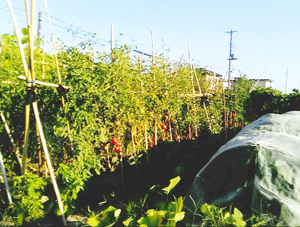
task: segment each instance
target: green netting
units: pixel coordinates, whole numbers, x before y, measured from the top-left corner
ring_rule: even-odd
[[[218,151],[205,166],[199,172],[196,176],[193,184],[186,198],[185,203],[189,210],[195,211],[195,204],[211,203],[223,206],[231,204],[240,208],[244,213],[269,214],[276,217],[279,221],[279,225],[300,225],[300,112],[296,111],[292,111],[284,114],[268,114],[263,116],[246,127],[234,138],[224,145]]]

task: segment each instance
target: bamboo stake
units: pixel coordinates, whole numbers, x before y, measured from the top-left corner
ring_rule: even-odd
[[[164,45],[164,41],[162,38],[162,44],[163,58],[163,69],[165,80],[165,84],[167,87],[167,81],[168,83],[166,75],[165,58],[165,54]]]
[[[12,200],[10,192],[7,178],[4,164],[1,152],[0,153],[0,165],[2,173],[5,186],[5,188],[6,190],[9,203],[10,204],[12,204]]]
[[[43,35],[43,55],[42,70],[42,79],[45,79],[45,39]]]
[[[195,136],[197,139],[198,135],[198,125],[195,125]]]
[[[257,84],[258,84],[262,77],[265,73],[267,69],[265,69],[265,70],[261,76],[259,78],[256,83],[252,86],[251,87],[249,90],[249,93],[251,93]]]
[[[27,23],[29,26],[30,23],[29,10],[28,2],[29,1],[25,0],[25,6],[27,19]]]
[[[207,89],[208,92],[205,93],[207,93],[211,90],[212,92],[213,89],[210,89],[211,85],[213,82],[213,78],[210,78],[207,86],[206,85]],[[209,77],[211,77],[210,74]]]
[[[188,42],[188,53],[189,59],[190,69],[191,75],[192,89],[194,95],[195,93],[194,84],[193,80],[192,67],[191,58],[190,47],[189,40]]]
[[[231,128],[232,124],[232,113],[230,110],[229,115],[229,139],[233,138],[232,137],[232,132],[231,130],[232,126]]]
[[[7,0],[7,4],[10,12],[13,23],[16,36],[17,40],[17,41],[21,55],[22,64],[23,64],[24,71],[27,77],[28,71],[27,65],[26,63],[25,56],[22,43],[21,42],[19,30],[17,25],[15,17],[10,3],[10,0]]]
[[[155,144],[153,145],[157,146],[158,143],[157,138],[157,131],[158,129],[156,119],[155,122]]]
[[[4,115],[2,111],[0,111],[0,115],[2,120],[4,124],[4,126],[8,135],[10,139],[10,141],[14,147],[14,144],[15,146],[13,138],[10,131],[9,127],[5,119]]]
[[[177,68],[173,76],[173,80],[172,78],[173,82],[176,76],[179,71],[180,65],[185,55],[183,53],[182,55],[179,62],[177,66]]]
[[[147,129],[147,125],[146,123],[144,128],[145,132],[145,142],[146,156],[147,171],[148,172],[149,170],[149,158],[148,143],[148,136]]]
[[[22,174],[25,174],[26,172],[26,168],[27,152],[29,141],[29,133],[30,108],[30,103],[31,97],[29,93],[27,92],[26,98],[25,115],[25,125],[24,140],[23,151],[22,164],[23,162],[22,170]],[[27,87],[30,88],[31,88],[31,83],[30,83],[32,80],[30,67],[29,69],[25,62],[25,61],[23,63],[25,68],[27,69],[25,71],[26,75]],[[28,33],[29,43],[30,45],[30,38],[31,40],[30,31],[30,22],[29,13],[28,4],[27,0],[25,0],[26,11],[28,28]],[[23,44],[20,44],[19,47],[21,54],[22,57],[23,55],[25,60],[25,57],[23,50],[22,45]],[[17,26],[16,22],[15,24],[14,22],[15,31],[17,27]]]
[[[45,7],[48,21],[50,31],[51,35],[52,43],[53,44],[54,56],[56,67],[56,69],[58,77],[59,84],[61,84],[61,77],[60,73],[58,60],[57,57],[57,53],[55,44],[54,37],[52,30],[50,19],[48,11],[47,3],[46,0],[44,0]],[[64,100],[62,95],[62,103],[64,103]]]
[[[194,73],[198,87],[200,94],[202,94],[202,90],[201,89],[199,80],[197,76],[196,70],[195,69],[193,65],[193,67]]]
[[[111,60],[113,64],[114,60],[114,54],[113,56],[114,43],[113,28],[113,24],[111,24]]]
[[[147,140],[148,136],[147,129],[147,125],[146,123],[144,128],[145,136],[145,149],[148,150],[148,138]]]
[[[224,118],[224,135],[223,139],[224,139],[223,143],[225,144],[227,141],[227,130],[226,123],[227,125],[226,118],[226,97],[224,91],[224,89],[222,89],[223,100],[223,104]]]
[[[29,141],[29,124],[30,108],[30,104],[26,104],[25,109],[25,125],[24,142],[23,149],[22,166],[22,173],[23,175],[26,174],[26,168],[27,152]]]
[[[21,168],[22,170],[22,157],[16,145],[12,136],[8,125],[6,121],[3,113],[2,112],[1,110],[0,112],[1,118],[4,124],[4,126],[8,135],[10,139],[10,141],[15,151],[16,155],[17,158]]]
[[[188,130],[188,139],[191,139],[192,138],[191,125],[189,123]]]
[[[36,133],[37,147],[38,161],[39,173],[41,177],[42,174],[42,156],[41,143],[40,134],[37,124],[35,124],[36,126]]]
[[[7,3],[11,16],[14,26],[16,36],[21,56],[21,58],[23,65],[24,71],[27,77],[28,77],[28,69],[26,64],[25,55],[23,50],[19,32],[12,8],[9,0],[7,0]],[[3,162],[1,152],[0,155],[1,169],[3,174],[5,186],[7,192],[9,203],[12,203],[12,200],[10,194],[5,170]],[[16,152],[18,160],[20,163],[21,169],[22,167],[22,165],[20,159],[20,154],[19,156],[16,148]],[[10,132],[8,127],[9,126],[5,127],[8,133],[10,134]],[[4,124],[6,123],[4,118],[1,119],[4,120]],[[11,136],[11,141],[14,145],[12,138]],[[3,115],[2,113],[1,111],[1,115]]]
[[[106,152],[106,159],[108,168],[111,170],[112,167],[109,159],[110,158],[109,155],[109,150],[110,144],[108,143],[104,148]]]
[[[171,121],[169,118],[169,131],[170,141],[172,141],[173,140],[172,135],[172,129],[171,125]]]
[[[52,30],[50,19],[48,11],[47,3],[46,0],[44,0],[48,22],[51,35],[52,42],[53,44],[54,56],[56,67],[58,77],[59,85],[61,85],[62,84],[60,71],[59,68],[59,64],[57,56],[56,46],[55,45],[54,36]],[[73,151],[72,140],[71,141],[70,130],[71,132],[69,120],[68,119],[66,123],[67,127],[68,137],[70,141],[71,145],[70,144],[71,151]],[[65,99],[63,95],[61,95],[61,99],[62,107],[66,106],[65,105]]]
[[[154,51],[155,53],[154,48],[154,42],[153,33],[154,32],[150,31],[151,33],[152,47],[152,66],[153,68],[155,63],[154,60]]]
[[[208,122],[210,131],[212,131],[210,118],[209,117],[206,106],[205,102],[203,102],[203,105],[205,112]]]
[[[50,87],[59,88],[61,86],[65,89],[67,90],[71,88],[70,87],[65,85],[54,84],[52,83],[44,82],[37,80],[35,80],[35,84],[46,86]],[[18,75],[18,79],[22,80],[26,80],[25,76],[20,75],[19,77]]]
[[[55,178],[53,169],[51,163],[50,157],[47,146],[43,130],[38,112],[37,102],[33,102],[32,104],[35,117],[40,133],[41,140],[43,148],[45,155],[46,160],[50,175],[53,186],[57,199],[59,207],[60,212],[62,216],[62,220],[64,225],[66,226],[67,225],[64,213],[62,200],[61,199],[58,186]]]
[[[35,4],[35,0],[31,0],[31,22],[29,19],[29,13],[28,4],[27,0],[25,0],[26,12],[28,25],[29,47],[29,60],[28,73],[26,78],[27,82],[27,97],[25,109],[25,129],[23,155],[22,163],[23,163],[22,173],[26,175],[26,167],[27,153],[29,141],[29,131],[30,109],[30,104],[32,103],[33,99],[34,91],[30,90],[35,86],[34,65],[34,59],[33,55],[34,45],[34,36],[33,32],[34,26],[34,20]]]
[[[154,57],[154,40],[153,33],[150,29],[151,34],[152,50],[152,66],[151,70],[154,69],[155,60]],[[157,137],[157,133],[158,127],[157,129],[157,124],[156,119],[154,122],[155,126],[154,145],[157,146],[158,142]],[[155,72],[153,75],[154,85],[155,83]]]
[[[120,155],[120,159],[121,169],[122,185],[122,190],[123,194],[125,190],[125,186],[124,171],[123,159],[122,155],[123,155],[121,151]]]
[[[203,105],[207,119],[208,121],[210,131],[211,129],[211,123],[207,110],[205,102],[203,102]],[[201,93],[202,93],[199,81],[197,75],[196,77],[196,72],[194,68],[194,71],[198,87],[198,88],[200,92]]]
[[[35,78],[34,60],[34,37],[35,19],[35,10],[36,2],[35,0],[31,0],[31,14],[30,31],[29,33],[30,37],[29,42],[30,58],[30,62],[29,66],[31,73],[32,85],[34,88],[35,84],[34,82]]]
[[[194,74],[197,79],[197,76],[194,68],[192,64],[191,60],[190,45],[188,40],[188,49],[189,61],[190,67],[191,77],[192,85],[193,95],[195,95],[194,80]],[[195,136],[197,139],[198,135],[198,127],[196,123],[194,127],[195,132]],[[196,109],[195,96],[193,97],[194,103],[194,109]],[[200,93],[201,93],[201,89],[199,85],[198,84],[199,88]]]
[[[134,155],[138,155],[136,154],[135,143],[134,138],[135,132],[133,127],[131,127],[131,139],[133,151]]]

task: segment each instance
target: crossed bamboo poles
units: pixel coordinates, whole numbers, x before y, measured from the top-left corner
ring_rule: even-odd
[[[7,0],[7,4],[11,15],[14,26],[18,44],[26,77],[26,89],[27,95],[26,95],[25,118],[25,129],[23,153],[22,166],[22,173],[26,175],[26,167],[27,153],[29,141],[29,133],[30,107],[32,106],[36,122],[37,134],[39,134],[44,152],[51,179],[53,186],[57,199],[59,208],[63,223],[65,226],[67,225],[64,213],[62,200],[61,199],[59,189],[55,178],[53,169],[44,134],[41,121],[39,115],[37,103],[35,97],[36,95],[35,90],[35,86],[39,82],[35,80],[34,61],[34,28],[35,22],[35,0],[31,0],[31,16],[29,12],[28,2],[29,1],[25,0],[26,13],[27,17],[28,28],[29,46],[29,62],[28,67],[26,63],[25,56],[20,38],[19,30],[11,7],[10,0]],[[48,86],[50,84],[41,82],[40,85]],[[58,74],[59,78],[59,85],[56,86],[61,86],[60,74]],[[57,67],[58,67],[57,57],[55,58]],[[64,100],[62,97],[62,103],[64,106]],[[60,71],[57,69],[58,73]]]

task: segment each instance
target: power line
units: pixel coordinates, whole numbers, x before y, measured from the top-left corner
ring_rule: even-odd
[[[102,41],[106,43],[110,43],[110,41],[106,39],[104,39],[96,35],[96,33],[94,33],[81,29],[81,27],[80,26],[76,26],[60,19],[56,17],[52,16],[50,16],[50,17],[59,22],[62,23],[68,26],[64,26],[54,23],[50,23],[54,26],[58,27],[67,31],[67,32],[56,30],[54,31],[64,34],[68,34],[72,33],[73,35],[76,34],[79,38],[88,37],[94,38]],[[6,7],[2,7],[4,8],[0,8],[0,10],[8,12],[8,8]],[[24,11],[24,9],[13,7],[13,9],[20,10]],[[24,14],[18,13],[14,13],[21,16],[27,16]],[[28,22],[24,21],[18,19],[17,21],[20,21],[26,23]],[[40,21],[43,23],[48,23],[45,21]],[[120,47],[122,46],[117,44],[117,45],[115,46]],[[4,19],[9,19],[10,21],[10,18],[6,18]],[[41,14],[46,14],[45,12]],[[104,46],[103,44],[100,45]],[[146,55],[148,54],[143,53]]]

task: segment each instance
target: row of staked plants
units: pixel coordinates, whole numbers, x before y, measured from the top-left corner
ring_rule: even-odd
[[[235,85],[233,91],[224,90],[220,82],[212,91],[206,78],[207,70],[194,68],[187,64],[174,64],[162,56],[149,59],[144,56],[135,56],[132,52],[132,47],[125,45],[115,49],[110,53],[99,52],[95,50],[96,40],[90,40],[75,46],[67,46],[60,42],[58,46],[58,54],[59,68],[63,83],[70,89],[37,86],[36,90],[38,105],[45,135],[62,196],[65,213],[70,214],[75,208],[75,202],[80,191],[84,190],[86,181],[95,173],[99,175],[105,171],[113,171],[125,156],[134,163],[137,159],[160,140],[180,140],[201,135],[201,130],[208,130],[213,134],[220,133],[226,125],[230,127],[245,122],[244,116],[246,112],[244,105],[250,97],[249,90],[252,84],[244,77]],[[10,143],[4,124],[0,124],[0,134],[1,138],[0,149],[3,155],[9,181],[15,206],[7,208],[5,190],[1,188],[1,213],[7,213],[21,224],[25,222],[38,222],[48,214],[56,210],[55,198],[50,196],[51,186],[46,165],[43,156],[39,155],[39,139],[36,135],[34,118],[31,116],[30,129],[30,141],[28,155],[28,174],[20,177],[20,170],[15,154],[16,150],[21,152],[24,141],[25,95],[25,82],[16,78],[20,75],[24,75],[21,59],[15,35],[5,34],[1,37],[0,70],[0,110],[4,115],[9,126],[15,143],[14,147]],[[44,51],[41,39],[35,42],[35,72],[37,80],[58,84],[57,71],[53,54]],[[22,41],[27,59],[28,57],[28,32],[24,28]],[[225,123],[224,113],[234,113],[229,123]],[[66,106],[61,106],[61,94],[66,98]],[[66,129],[69,122],[70,130]]]

